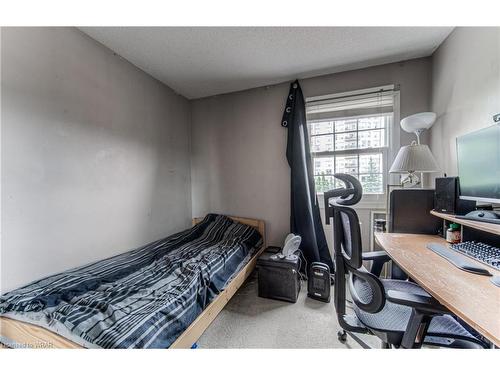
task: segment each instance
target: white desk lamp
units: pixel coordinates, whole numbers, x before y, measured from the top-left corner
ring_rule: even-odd
[[[418,173],[439,172],[439,167],[428,146],[420,144],[420,134],[431,127],[434,123],[436,119],[436,114],[432,112],[422,112],[407,117],[401,120],[401,125],[402,129],[409,133],[415,133],[418,141],[413,141],[410,145],[401,147],[389,171],[391,173],[409,173],[401,182],[401,185],[409,184],[410,186],[414,186],[421,182],[421,178],[415,174]]]
[[[435,123],[436,117],[436,113],[432,112],[422,112],[407,117],[401,120],[401,128],[405,131],[409,133],[415,133],[417,140],[417,144],[420,144],[420,134],[424,131],[430,128]]]
[[[419,144],[418,145],[414,140],[411,145],[401,147],[390,169],[389,173],[408,173],[407,177],[400,182],[404,186],[405,184],[416,185],[421,182],[419,177],[414,173],[418,172],[422,173],[427,172],[436,172],[440,170],[428,146]]]

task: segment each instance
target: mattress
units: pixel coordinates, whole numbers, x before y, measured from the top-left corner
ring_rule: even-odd
[[[0,296],[0,315],[40,326],[56,333],[84,347],[91,348],[168,348],[203,310],[225,287],[230,280],[262,244],[262,237],[256,229],[235,221],[223,215],[209,214],[199,223],[189,229],[131,251],[88,265],[69,270],[40,280]],[[0,341],[9,344],[8,339],[0,337]]]

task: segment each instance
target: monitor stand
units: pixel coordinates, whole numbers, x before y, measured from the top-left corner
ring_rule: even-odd
[[[456,216],[463,219],[475,221],[484,222],[495,224],[499,224],[500,226],[500,212],[498,212],[491,210],[476,210],[471,212],[470,212],[463,216]]]

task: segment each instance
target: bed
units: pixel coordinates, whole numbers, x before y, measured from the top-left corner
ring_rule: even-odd
[[[188,348],[193,345],[255,268],[256,260],[265,247],[265,230],[263,221],[252,219],[211,214],[194,220],[191,228],[117,256],[42,279],[0,296],[0,342],[7,347],[56,348]]]

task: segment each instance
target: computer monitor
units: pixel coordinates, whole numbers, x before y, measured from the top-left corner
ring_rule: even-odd
[[[460,185],[460,198],[463,199],[494,203],[500,203],[500,123],[462,136],[457,138],[457,156],[458,170]]]

